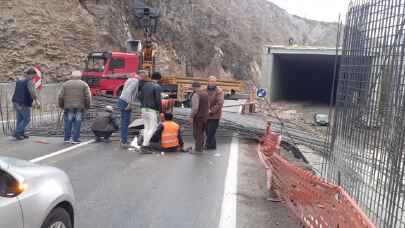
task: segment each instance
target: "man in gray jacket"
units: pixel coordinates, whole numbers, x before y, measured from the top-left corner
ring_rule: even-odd
[[[121,124],[120,128],[121,144],[121,148],[126,149],[131,147],[128,141],[128,136],[129,126],[131,119],[132,110],[136,101],[141,84],[144,76],[144,72],[140,72],[137,77],[132,78],[128,78],[124,85],[121,95],[118,100],[117,106],[121,113]]]
[[[72,142],[74,145],[80,143],[80,131],[82,119],[83,115],[86,110],[90,108],[91,102],[91,94],[89,86],[85,82],[80,79],[81,75],[81,71],[72,71],[72,79],[67,81],[63,83],[58,95],[59,107],[64,110],[64,141],[68,143]]]

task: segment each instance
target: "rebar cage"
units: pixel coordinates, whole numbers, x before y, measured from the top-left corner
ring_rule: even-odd
[[[322,175],[327,179],[343,187],[358,203],[378,227],[405,227],[404,205],[405,181],[404,173],[405,169],[405,66],[405,0],[358,0],[351,3],[347,14],[343,40],[343,50],[336,94],[336,106],[332,118],[328,140],[328,147],[324,160]]]

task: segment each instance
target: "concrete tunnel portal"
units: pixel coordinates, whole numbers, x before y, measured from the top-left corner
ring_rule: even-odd
[[[270,101],[275,102],[279,101],[296,102],[303,102],[329,104],[332,90],[336,56],[336,49],[332,48],[319,48],[267,47],[264,56],[263,79],[262,84],[268,89]],[[338,75],[336,74],[334,91],[336,91],[337,81]],[[339,67],[339,58],[336,70],[338,71]]]

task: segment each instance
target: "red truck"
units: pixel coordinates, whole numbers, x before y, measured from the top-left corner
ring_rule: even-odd
[[[100,95],[107,95],[116,97],[121,94],[125,81],[129,78],[135,77],[140,65],[140,59],[139,54],[135,53],[111,52],[93,52],[88,55],[84,72],[83,70],[82,80],[88,84],[91,90],[93,96]]]

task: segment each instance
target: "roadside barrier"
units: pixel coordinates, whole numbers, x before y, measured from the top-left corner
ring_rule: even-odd
[[[267,130],[267,134],[262,139],[258,149],[258,153],[261,161],[266,169],[267,173],[268,191],[272,184],[278,195],[286,202],[288,207],[301,221],[305,227],[316,228],[376,228],[367,216],[341,187],[331,184],[312,174],[297,167],[284,159],[278,152],[278,148],[280,144],[280,135],[272,133],[270,125]]]

